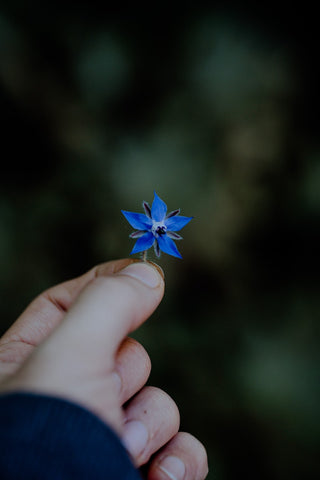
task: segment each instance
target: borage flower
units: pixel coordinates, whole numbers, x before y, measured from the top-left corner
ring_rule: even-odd
[[[173,240],[180,240],[183,238],[176,232],[182,229],[193,217],[179,216],[180,209],[175,210],[167,214],[167,206],[163,200],[154,192],[154,198],[151,209],[147,202],[143,201],[143,206],[145,214],[129,212],[122,210],[123,214],[132,227],[136,230],[129,236],[137,240],[130,254],[144,252],[154,245],[154,250],[157,257],[160,257],[160,250],[175,257],[182,258]]]

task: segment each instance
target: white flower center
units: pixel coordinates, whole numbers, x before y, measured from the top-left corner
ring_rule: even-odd
[[[166,234],[167,228],[164,224],[163,222],[154,222],[151,229],[152,234],[157,238],[158,237],[161,235],[162,235]]]

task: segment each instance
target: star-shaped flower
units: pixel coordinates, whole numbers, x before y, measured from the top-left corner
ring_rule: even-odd
[[[130,212],[122,210],[123,215],[135,230],[129,237],[137,240],[130,254],[138,253],[147,250],[153,245],[156,257],[160,257],[160,250],[175,257],[182,258],[173,240],[180,240],[183,238],[176,233],[184,227],[193,217],[179,216],[180,209],[175,210],[167,214],[167,206],[163,200],[154,192],[154,198],[151,209],[147,202],[143,201],[143,206],[145,214]]]

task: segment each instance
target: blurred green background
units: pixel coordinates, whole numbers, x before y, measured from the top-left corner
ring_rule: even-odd
[[[282,11],[279,4],[259,6],[213,2],[209,9],[199,2],[196,7],[187,2],[182,9],[160,6],[101,9],[100,2],[27,2],[3,0],[0,11],[1,167],[0,178],[0,262],[1,332],[5,331],[32,298],[47,287],[73,277],[106,260],[127,256],[134,243],[127,237],[131,230],[119,210],[142,211],[141,200],[152,202],[154,188],[172,210],[180,207],[184,215],[196,217],[183,231],[184,241],[179,244],[183,261],[164,255],[159,260],[166,273],[166,296],[151,320],[136,333],[152,357],[153,371],[150,381],[172,394],[181,410],[182,428],[196,434],[208,448],[211,479],[319,479],[318,449],[319,427],[319,245],[320,175],[318,129],[319,106],[318,49],[318,22],[307,4]]]

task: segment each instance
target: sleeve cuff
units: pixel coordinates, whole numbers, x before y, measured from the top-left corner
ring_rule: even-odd
[[[17,393],[0,396],[0,466],[1,476],[3,480],[11,479],[20,480],[29,478],[42,480],[83,479],[141,480],[140,475],[133,465],[119,438],[105,423],[89,411],[80,406],[63,399],[48,396],[25,393]]]

